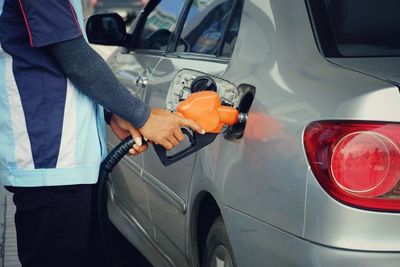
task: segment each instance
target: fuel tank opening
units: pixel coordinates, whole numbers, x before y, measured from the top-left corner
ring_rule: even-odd
[[[236,140],[242,138],[245,130],[247,119],[247,115],[250,109],[254,99],[256,90],[254,86],[246,84],[240,84],[237,89],[241,94],[241,98],[238,106],[237,107],[240,115],[237,123],[229,127],[224,131],[223,135],[226,140]]]
[[[230,81],[195,70],[185,69],[178,72],[175,76],[168,91],[166,101],[166,108],[175,113],[179,104],[189,98],[192,94],[204,91],[216,92],[219,97],[220,105],[229,109],[228,107],[236,109],[239,114],[237,118],[237,122],[231,126],[226,126],[221,129],[222,133],[226,140],[234,141],[243,137],[245,127],[247,120],[247,114],[253,102],[256,90],[254,86],[247,84],[236,85]]]
[[[212,91],[217,92],[217,85],[215,81],[209,76],[201,76],[196,78],[192,81],[191,88],[191,93],[193,93],[201,91]]]

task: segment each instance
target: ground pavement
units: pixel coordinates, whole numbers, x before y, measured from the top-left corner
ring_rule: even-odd
[[[3,186],[0,186],[0,267],[20,267],[21,265],[18,259],[17,253],[16,236],[14,220],[15,208],[12,199],[12,194],[6,191]]]

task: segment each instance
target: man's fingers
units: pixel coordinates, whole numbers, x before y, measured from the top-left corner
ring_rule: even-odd
[[[173,147],[173,145],[166,139],[162,140],[157,143],[162,146],[167,150],[171,150]]]
[[[174,146],[173,147],[177,146],[179,143],[178,139],[174,137],[176,136],[173,135],[171,136],[167,139],[169,142],[170,143]]]
[[[138,130],[132,127],[131,128],[130,126],[129,131],[133,138],[135,142],[138,146],[141,146],[142,144],[142,136]]]
[[[174,137],[180,142],[181,142],[185,139],[184,135],[180,129],[178,131],[177,129],[174,133]]]
[[[136,152],[141,153],[147,150],[148,147],[147,144],[145,144],[141,146],[139,146],[135,144],[134,146],[133,144],[133,148]]]
[[[151,141],[162,146],[167,150],[171,149],[185,139],[183,134],[180,128],[185,127],[192,129],[192,130],[202,134],[205,133],[199,125],[190,119],[182,118],[165,110],[152,109],[151,113],[148,119],[144,125],[139,129],[141,134],[146,137]]]
[[[129,151],[129,155],[132,156],[132,155],[134,156],[146,151],[148,149],[148,145],[146,144],[145,144],[141,146],[140,147],[135,144]]]
[[[205,132],[198,124],[191,120],[190,119],[180,118],[179,123],[181,127],[188,127],[192,129],[192,130],[197,132],[201,134],[204,134]]]

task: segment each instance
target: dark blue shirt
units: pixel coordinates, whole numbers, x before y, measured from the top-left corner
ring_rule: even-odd
[[[103,147],[104,133],[101,108],[95,103],[77,90],[67,79],[46,46],[82,36],[81,24],[83,20],[80,0],[0,0],[0,138],[0,179],[5,185],[24,186],[37,186],[63,184],[92,183],[96,181],[98,168],[101,160],[101,154],[106,151]],[[87,149],[92,151],[82,151]]]

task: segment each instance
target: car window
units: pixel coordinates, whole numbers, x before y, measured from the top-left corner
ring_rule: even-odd
[[[223,57],[231,57],[232,54],[236,43],[237,37],[239,30],[242,12],[243,6],[243,0],[239,0],[233,12],[233,15],[231,16],[231,20],[226,33],[223,49],[221,53],[222,58]]]
[[[400,0],[309,0],[312,10],[312,15],[318,37],[327,57],[353,57],[400,56],[400,29],[398,26],[400,22]]]
[[[177,21],[182,10],[184,6],[185,0],[162,0],[150,13],[147,17],[146,21],[137,41],[136,46],[137,49],[146,49],[155,50],[166,51],[171,35],[175,28]]]
[[[187,15],[177,47],[177,52],[184,52],[215,55],[223,36],[233,4],[234,4],[235,0],[194,0]]]

